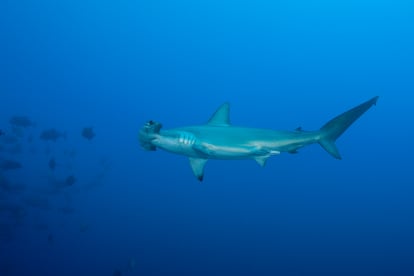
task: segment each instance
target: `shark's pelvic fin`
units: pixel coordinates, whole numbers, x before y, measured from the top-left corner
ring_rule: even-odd
[[[205,165],[208,160],[209,159],[195,158],[189,157],[190,165],[194,174],[200,182],[201,180],[202,182],[204,175],[204,169]]]
[[[257,163],[262,167],[264,167],[265,166],[267,161],[270,156],[271,155],[266,155],[268,156],[259,156],[254,158]]]
[[[257,152],[255,153],[260,154],[258,153],[262,154],[255,157],[254,158],[259,165],[263,167],[265,166],[268,159],[271,156],[280,154],[280,151],[265,149],[267,148],[261,148],[255,151]]]
[[[334,157],[341,160],[341,156],[334,142],[346,131],[346,129],[350,126],[362,115],[371,107],[376,104],[379,97],[377,96],[345,112],[331,120],[323,126],[320,130],[320,135],[319,144],[329,153]]]
[[[220,106],[210,118],[207,123],[208,125],[221,126],[230,126],[229,111],[229,103],[225,103]]]

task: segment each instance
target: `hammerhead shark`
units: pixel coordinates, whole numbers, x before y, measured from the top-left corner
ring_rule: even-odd
[[[342,159],[335,142],[360,116],[377,103],[378,96],[369,100],[343,113],[329,121],[318,130],[314,131],[306,131],[299,127],[293,131],[280,131],[268,129],[249,128],[233,126],[230,122],[229,113],[229,103],[225,103],[220,106],[205,124],[177,128],[166,130],[161,130],[163,124],[151,120],[144,124],[139,133],[139,140],[141,145],[145,150],[154,151],[159,148],[172,153],[183,155],[189,158],[192,171],[199,181],[203,181],[205,164],[210,159],[229,160],[254,159],[259,165],[264,166],[269,157],[280,154],[282,152],[297,153],[298,149],[311,144],[318,143],[336,159]]]

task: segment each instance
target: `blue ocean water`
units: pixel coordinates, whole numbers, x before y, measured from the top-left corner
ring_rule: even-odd
[[[414,131],[412,103],[414,99],[414,2],[396,0],[294,1],[56,1],[3,1],[0,5],[0,94],[0,160],[3,167],[0,172],[0,275],[355,275],[414,275],[414,181],[412,164]],[[377,95],[379,102],[354,124],[336,143],[344,160],[335,160],[317,144],[304,148],[297,154],[283,154],[271,158],[263,169],[253,161],[209,161],[201,184],[193,177],[187,158],[161,151],[147,152],[140,148],[137,137],[140,127],[149,119],[160,121],[166,129],[205,122],[221,103],[231,103],[231,120],[234,125],[292,130],[299,126],[311,130],[317,129],[335,116]],[[96,135],[89,140],[82,136],[82,130],[91,126]],[[57,140],[46,141],[43,132],[56,129]],[[22,127],[22,119],[29,119],[30,126]]]

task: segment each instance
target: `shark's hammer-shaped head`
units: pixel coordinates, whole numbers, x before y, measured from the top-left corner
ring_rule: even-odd
[[[162,127],[161,123],[150,120],[150,121],[146,122],[139,132],[139,140],[142,147],[146,150],[150,151],[154,151],[156,150],[156,146],[152,144],[152,142],[156,137]]]

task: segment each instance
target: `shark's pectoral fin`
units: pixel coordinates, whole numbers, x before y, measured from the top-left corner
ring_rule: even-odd
[[[195,158],[190,157],[189,159],[190,161],[190,165],[194,174],[200,182],[201,181],[203,180],[204,173],[204,169],[205,165],[208,160],[209,159]]]

